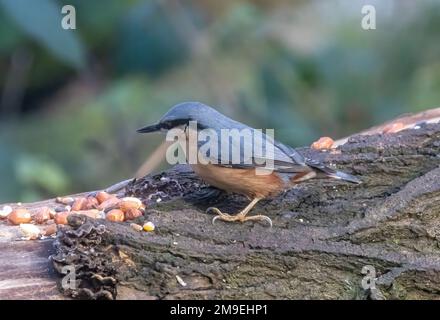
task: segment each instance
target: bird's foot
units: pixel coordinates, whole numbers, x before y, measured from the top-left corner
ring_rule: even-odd
[[[214,225],[217,220],[221,220],[227,222],[243,222],[241,223],[248,221],[263,221],[268,223],[270,228],[272,227],[272,220],[268,217],[264,215],[260,215],[248,216],[247,217],[245,213],[241,212],[235,215],[231,215],[226,213],[221,212],[218,208],[212,207],[211,207],[206,210],[207,213],[211,211],[218,215],[212,219],[212,225],[213,223]]]

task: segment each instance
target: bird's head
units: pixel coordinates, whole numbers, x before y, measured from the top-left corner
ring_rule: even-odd
[[[140,133],[147,133],[161,131],[167,131],[171,129],[187,125],[191,121],[196,121],[199,129],[219,127],[219,120],[229,119],[214,109],[200,102],[183,102],[172,107],[157,123],[143,127],[136,131]]]

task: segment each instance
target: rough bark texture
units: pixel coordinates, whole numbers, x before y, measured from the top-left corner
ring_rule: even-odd
[[[364,299],[368,298],[429,299],[440,297],[440,124],[428,124],[418,129],[407,130],[394,134],[352,137],[346,144],[331,152],[321,152],[304,148],[299,152],[321,159],[326,163],[356,175],[362,179],[363,184],[355,185],[333,180],[312,180],[305,182],[273,199],[262,201],[250,214],[262,213],[272,217],[274,225],[272,229],[258,223],[230,224],[220,222],[211,225],[212,216],[204,212],[207,207],[216,206],[225,211],[234,213],[246,205],[248,201],[240,196],[221,193],[207,187],[185,166],[178,166],[161,174],[143,178],[130,184],[125,192],[140,197],[148,206],[145,217],[138,220],[153,221],[157,228],[153,233],[136,232],[126,223],[113,223],[106,221],[85,222],[77,217],[70,220],[74,227],[64,229],[58,236],[56,248],[55,265],[57,269],[67,264],[74,264],[80,272],[81,289],[65,292],[71,295],[92,298],[204,299],[209,298],[234,299]],[[365,289],[361,286],[363,266],[373,266],[377,272],[376,290]]]

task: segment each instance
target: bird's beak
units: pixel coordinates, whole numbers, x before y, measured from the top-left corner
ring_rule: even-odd
[[[147,126],[137,129],[137,132],[140,133],[147,133],[160,131],[162,128],[160,123],[158,123],[151,125]]]

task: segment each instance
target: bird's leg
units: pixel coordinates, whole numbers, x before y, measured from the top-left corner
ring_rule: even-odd
[[[232,215],[225,213],[221,212],[218,208],[211,207],[207,209],[207,212],[211,211],[216,212],[217,216],[213,218],[212,223],[214,224],[217,219],[229,222],[233,222],[237,221],[241,222],[250,221],[265,221],[269,223],[270,227],[272,227],[272,222],[270,218],[266,216],[262,215],[258,215],[246,217],[248,213],[256,204],[261,198],[254,198],[245,208],[236,215]]]

